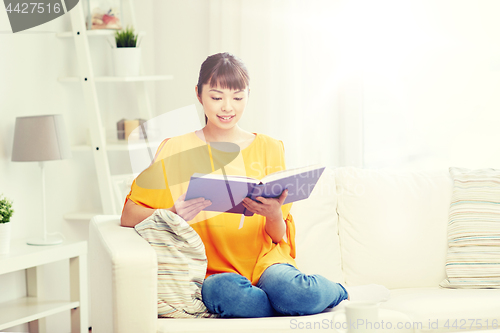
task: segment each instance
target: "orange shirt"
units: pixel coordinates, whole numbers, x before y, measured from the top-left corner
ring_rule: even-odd
[[[268,174],[285,169],[284,147],[282,142],[263,134],[257,134],[253,142],[247,147],[234,153],[218,150],[215,142],[208,145],[197,136],[195,132],[190,133],[164,140],[158,149],[154,163],[134,180],[131,190],[127,198],[139,205],[150,208],[163,209],[173,206],[178,197],[187,191],[190,177],[194,172],[245,176],[261,179]],[[206,277],[213,274],[227,272],[237,273],[248,278],[255,286],[266,267],[276,263],[288,263],[295,266],[295,228],[293,218],[289,213],[292,203],[281,206],[281,208],[286,225],[286,239],[275,244],[265,230],[266,217],[256,214],[250,217],[245,217],[243,227],[239,229],[242,214],[202,211],[192,220],[188,222],[200,236],[204,244],[208,263]]]

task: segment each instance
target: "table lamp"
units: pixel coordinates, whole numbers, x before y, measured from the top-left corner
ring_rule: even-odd
[[[44,115],[40,116],[16,117],[12,157],[12,161],[19,162],[29,162],[38,161],[41,169],[42,181],[42,214],[43,236],[32,240],[28,240],[28,245],[54,245],[62,243],[62,238],[55,236],[49,236],[46,225],[45,182],[44,165],[46,161],[66,159],[71,157],[71,151],[67,135],[65,129],[62,115]]]

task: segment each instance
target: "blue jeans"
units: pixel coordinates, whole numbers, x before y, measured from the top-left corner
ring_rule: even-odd
[[[306,315],[319,313],[328,308],[333,307],[348,297],[347,293],[344,287],[327,279],[320,275],[307,275],[302,273],[290,264],[274,264],[266,269],[255,287],[247,278],[235,273],[225,273],[215,274],[206,278],[202,286],[202,299],[209,312],[219,314],[223,317],[244,317],[248,318],[284,315]]]

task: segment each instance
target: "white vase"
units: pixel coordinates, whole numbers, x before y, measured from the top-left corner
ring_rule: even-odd
[[[113,56],[115,75],[118,76],[138,76],[140,73],[141,56],[141,52],[140,48],[134,47],[121,47],[113,49]]]
[[[11,224],[12,223],[9,222],[5,223],[0,223],[0,255],[9,253],[10,249],[11,231]]]

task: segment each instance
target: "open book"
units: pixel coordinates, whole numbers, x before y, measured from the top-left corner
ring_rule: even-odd
[[[211,211],[244,214],[246,217],[254,215],[243,206],[242,201],[245,197],[249,197],[257,201],[255,198],[260,196],[266,198],[276,198],[280,196],[283,190],[288,189],[288,194],[283,204],[294,202],[308,198],[325,168],[324,166],[318,165],[308,166],[275,172],[264,177],[260,180],[254,178],[242,176],[229,176],[210,174],[202,174],[196,173],[192,175],[188,188],[185,199],[186,200],[202,197],[213,203],[204,210]]]

